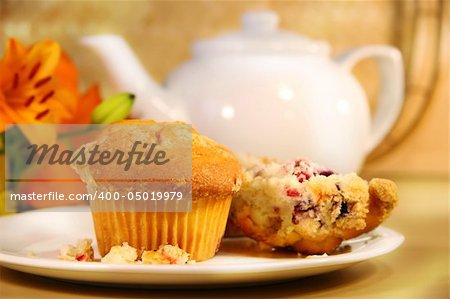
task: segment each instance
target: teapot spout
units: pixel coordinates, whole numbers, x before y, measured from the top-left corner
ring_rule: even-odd
[[[86,36],[81,39],[81,44],[90,48],[99,56],[112,80],[114,87],[121,92],[129,92],[135,94],[135,101],[131,113],[131,117],[136,118],[145,118],[163,121],[168,120],[176,120],[189,121],[184,111],[180,106],[176,107],[176,101],[172,101],[173,96],[171,95],[154,80],[147,72],[129,45],[122,37],[115,35],[96,35],[92,36]]]

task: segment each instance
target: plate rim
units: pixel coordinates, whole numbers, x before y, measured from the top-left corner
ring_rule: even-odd
[[[148,274],[199,275],[212,274],[249,273],[271,272],[307,269],[337,265],[345,265],[352,264],[375,258],[393,251],[402,245],[405,239],[402,234],[392,229],[382,226],[380,226],[368,234],[378,232],[382,237],[376,239],[368,243],[370,248],[363,247],[362,249],[347,253],[331,256],[306,259],[294,259],[284,258],[271,261],[255,263],[211,264],[198,263],[185,265],[161,265],[127,264],[108,264],[96,262],[92,263],[79,263],[71,261],[64,261],[56,259],[31,257],[12,254],[0,248],[0,265],[9,268],[17,266],[53,270],[60,270],[76,272],[92,271],[95,272],[112,272]],[[56,208],[49,208],[17,214],[9,215],[0,217],[0,223],[5,221],[9,218],[26,217],[27,213],[52,212]],[[74,211],[69,212],[90,212],[84,207],[73,207]],[[262,258],[249,256],[248,258],[257,260]],[[380,242],[384,244],[382,248],[378,246]]]

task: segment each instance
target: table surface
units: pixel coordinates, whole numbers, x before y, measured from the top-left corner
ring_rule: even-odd
[[[396,251],[384,256],[352,266],[343,270],[289,282],[261,286],[217,289],[189,290],[161,290],[114,288],[92,286],[63,282],[10,270],[5,268],[0,268],[0,298],[90,298],[171,298],[175,297],[206,298],[256,297],[261,298],[362,298],[449,298],[448,255],[448,216],[449,184],[447,178],[430,178],[424,179],[403,177],[394,180],[398,183],[401,203],[385,225],[398,231],[406,236],[405,243]]]

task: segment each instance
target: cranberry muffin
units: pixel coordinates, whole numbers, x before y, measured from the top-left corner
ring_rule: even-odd
[[[284,163],[265,158],[248,157],[241,161],[245,172],[241,189],[234,197],[231,209],[231,221],[237,224],[245,235],[274,247],[289,247],[299,252],[307,254],[319,254],[333,252],[343,241],[374,229],[388,216],[398,201],[396,186],[392,181],[381,179],[372,179],[369,183],[355,174],[340,175],[327,168],[303,159],[298,159]]]

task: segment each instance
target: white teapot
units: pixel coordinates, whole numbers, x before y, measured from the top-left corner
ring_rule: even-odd
[[[296,34],[278,29],[278,17],[274,12],[260,11],[245,14],[242,19],[243,30],[211,39],[196,41],[193,45],[193,58],[169,75],[164,87],[158,85],[147,73],[125,41],[119,36],[106,35],[83,37],[82,43],[94,49],[103,60],[118,89],[135,93],[136,99],[132,112],[132,117],[162,120],[182,120],[190,122],[203,134],[212,138],[236,151],[285,159],[304,157],[328,166],[340,172],[357,171],[366,156],[383,138],[395,123],[402,106],[404,82],[401,53],[393,47],[382,45],[366,46],[350,50],[334,59],[330,57],[330,47],[326,42],[312,40]],[[359,60],[374,57],[380,65],[381,83],[377,109],[371,118],[366,94],[350,70]]]

